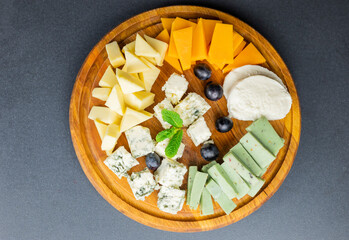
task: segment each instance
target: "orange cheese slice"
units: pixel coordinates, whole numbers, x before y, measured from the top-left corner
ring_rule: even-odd
[[[266,62],[266,60],[258,50],[252,43],[249,43],[246,48],[241,51],[239,55],[235,58],[233,63],[231,64],[230,64],[223,69],[224,74],[225,73],[235,68],[246,65],[252,65],[261,64],[265,62]]]
[[[240,34],[235,31],[233,33],[233,53],[235,50],[241,43],[244,39]]]
[[[193,33],[192,52],[192,61],[207,59],[207,47],[204,29],[203,26],[203,20],[201,17],[198,21],[198,23],[195,28]]]
[[[187,70],[190,69],[191,65],[192,42],[193,31],[193,27],[189,27],[183,29],[174,31],[172,32],[174,41],[177,51],[181,65],[183,70]]]
[[[180,58],[179,57],[177,53],[176,47],[174,43],[173,36],[173,31],[174,31],[190,27],[194,27],[197,25],[194,23],[189,21],[182,18],[177,17],[173,22],[172,24],[171,31],[170,40],[169,45],[168,56],[176,58]]]
[[[210,43],[212,39],[212,37],[216,23],[221,23],[223,22],[219,20],[203,19],[203,24],[205,35],[207,47]]]
[[[168,32],[169,33],[170,33],[172,24],[175,19],[176,18],[161,18],[161,20],[163,28],[167,30]]]
[[[243,41],[239,44],[240,45],[235,48],[234,49],[234,58],[241,52],[246,45],[248,43],[245,41]]]
[[[232,63],[233,61],[233,27],[231,24],[227,24],[217,23],[214,30],[210,47],[208,54],[208,56],[211,60],[212,62],[220,65],[224,63]]]
[[[170,57],[166,54],[164,60],[168,63],[175,69],[179,72],[182,73],[183,73],[178,59]],[[169,43],[170,37],[168,32],[165,28],[156,38],[157,39],[163,41],[167,43]]]

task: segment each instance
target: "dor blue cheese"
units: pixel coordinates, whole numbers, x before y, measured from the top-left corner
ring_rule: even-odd
[[[155,146],[150,134],[150,130],[148,128],[140,126],[136,126],[132,128],[131,128],[125,132],[126,137],[132,154],[134,158],[138,158],[146,155],[149,153],[154,152],[154,150]]]
[[[170,100],[173,105],[178,104],[178,103],[183,96],[187,90],[189,84],[188,82],[183,75],[181,76],[175,73],[173,73],[169,78],[165,84],[162,88],[162,91],[166,91],[165,92],[166,97]]]
[[[206,141],[209,140],[211,135],[212,135],[205,121],[204,117],[200,116],[193,124],[191,124],[187,130],[187,133],[188,135],[192,140],[195,146],[197,146]]]
[[[133,167],[139,164],[137,160],[133,158],[131,154],[122,146],[121,146],[113,153],[108,157],[105,159],[104,164],[112,171],[117,175],[117,177],[121,179],[122,177],[127,176],[127,171],[128,171]]]
[[[139,172],[133,172],[127,179],[129,184],[136,199],[144,201],[146,197],[150,195],[154,190],[157,186],[156,182],[153,177],[153,174],[148,170],[150,169],[146,168]]]
[[[175,214],[182,209],[184,203],[185,197],[185,191],[177,188],[162,186],[158,194],[158,199],[157,204],[160,210],[168,213]]]
[[[178,113],[183,121],[183,126],[187,127],[191,124],[197,119],[201,116],[202,116],[211,108],[209,104],[199,95],[195,93],[189,93],[175,108],[174,110]]]
[[[153,108],[154,112],[154,115],[159,121],[162,125],[164,129],[167,129],[171,127],[171,125],[163,120],[161,111],[164,109],[166,109],[172,111],[173,111],[173,106],[170,101],[166,98],[161,102],[159,103]]]
[[[184,176],[187,171],[187,170],[186,166],[174,160],[166,158],[162,160],[161,164],[154,174],[155,176],[155,180],[160,184],[164,186],[171,187],[180,187],[184,178]]]

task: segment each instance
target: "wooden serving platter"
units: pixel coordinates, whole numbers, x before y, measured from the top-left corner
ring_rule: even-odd
[[[163,230],[181,232],[192,232],[212,230],[234,223],[255,211],[275,193],[282,183],[290,170],[296,154],[300,138],[301,120],[298,96],[293,80],[285,64],[279,55],[269,42],[251,27],[231,15],[212,9],[194,6],[171,6],[157,9],[142,13],[124,22],[115,28],[105,36],[101,40],[91,51],[83,64],[79,73],[72,93],[70,107],[70,128],[72,139],[78,159],[84,172],[94,187],[108,202],[122,213],[140,223]],[[189,19],[197,18],[220,19],[225,23],[233,24],[234,30],[241,34],[246,40],[253,43],[265,57],[267,61],[265,65],[282,79],[290,92],[293,102],[291,110],[283,120],[271,122],[278,134],[285,139],[285,145],[262,178],[266,180],[265,185],[254,198],[247,196],[238,201],[234,199],[237,207],[230,215],[226,215],[216,202],[214,204],[215,214],[207,216],[200,216],[199,210],[193,211],[186,204],[178,214],[174,215],[160,211],[157,207],[157,191],[153,192],[145,201],[137,201],[134,197],[126,179],[119,179],[102,163],[107,156],[100,148],[101,142],[93,121],[88,119],[88,115],[92,106],[105,104],[101,101],[91,97],[91,91],[97,86],[102,75],[109,64],[105,47],[107,43],[116,40],[121,47],[135,39],[136,33],[145,34],[155,37],[162,29],[160,17],[178,17]],[[221,152],[218,162],[222,163],[222,158],[237,141],[246,133],[245,129],[251,122],[234,120],[233,130],[227,133],[220,133],[215,130],[214,124],[217,117],[228,115],[225,97],[216,102],[206,100],[212,107],[204,116],[212,133],[212,138]],[[188,166],[193,165],[201,166],[208,163],[200,157],[199,148],[195,146],[185,133],[183,139],[186,146],[184,154],[180,161]],[[164,94],[161,90],[162,85],[175,70],[167,62],[160,68],[161,72],[152,90],[156,95],[154,104],[145,110],[152,112],[153,107],[164,98]],[[191,70],[183,72],[190,84],[187,92],[195,92],[204,97],[203,90],[206,83],[197,79]],[[141,124],[150,128],[153,139],[162,128],[155,117]],[[215,72],[212,67],[213,72],[211,80],[222,84],[225,76],[220,70]],[[145,158],[138,158],[140,164],[131,170],[138,171],[146,167]],[[117,147],[123,145],[129,150],[126,138],[123,133],[118,142]],[[186,177],[181,189],[187,189]]]

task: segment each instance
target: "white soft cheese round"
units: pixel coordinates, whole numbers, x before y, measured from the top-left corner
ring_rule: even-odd
[[[285,88],[278,82],[268,77],[259,75],[248,77],[242,80],[232,89],[228,99],[228,109],[230,116],[237,119],[246,121],[250,120],[252,121],[264,116],[269,120],[276,120],[284,118],[290,110],[292,102],[291,96]]]
[[[244,79],[250,76],[256,75],[260,75],[268,77],[275,80],[276,81],[286,88],[281,79],[274,73],[266,68],[256,65],[246,65],[241,67],[240,67],[233,70],[226,76],[224,82],[223,86],[224,96],[228,99],[231,91],[237,83],[243,79]]]

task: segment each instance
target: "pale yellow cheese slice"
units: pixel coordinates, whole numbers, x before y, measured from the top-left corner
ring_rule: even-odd
[[[102,88],[97,87],[92,90],[92,96],[95,98],[99,99],[103,101],[106,101],[107,100],[109,95],[111,91],[111,88],[104,87]]]
[[[145,90],[143,82],[130,74],[130,73],[117,69],[117,79],[121,88],[122,92],[125,94]]]
[[[122,121],[121,119],[120,131],[123,132],[131,128],[132,127],[137,125],[151,118],[152,118],[153,114],[150,113],[145,111],[138,111],[131,108],[127,107],[124,115],[123,116]]]
[[[100,120],[94,120],[95,125],[99,135],[102,141],[105,135],[106,130],[108,125],[104,124],[105,123],[98,121]]]
[[[138,56],[152,57],[156,58],[159,57],[160,54],[151,46],[138,34],[136,36],[135,50],[135,54]]]
[[[114,72],[111,66],[108,66],[101,79],[99,82],[99,86],[104,87],[108,87],[112,88],[117,82],[117,80]]]
[[[105,151],[108,151],[113,150],[117,142],[117,141],[121,134],[120,130],[120,126],[115,124],[109,124],[107,128],[105,134],[105,135],[102,141],[101,149]]]
[[[104,123],[109,124],[116,123],[116,124],[120,123],[122,117],[118,114],[110,109],[111,108],[100,106],[93,106],[90,111],[88,118],[92,120],[98,120]]]
[[[160,71],[159,69],[155,67],[154,69],[151,69],[147,71],[139,73],[140,79],[142,80],[146,91],[151,91],[151,89],[154,83],[158,77],[160,73]]]
[[[122,48],[122,52],[125,53],[127,51],[128,51],[134,54],[135,52],[135,41],[133,41],[127,44]]]
[[[157,57],[155,57],[156,63],[158,66],[162,66],[165,56],[166,53],[168,48],[168,44],[164,42],[154,38],[150,37],[146,35],[144,35],[145,39],[159,54],[159,56]]]
[[[125,69],[126,69],[128,73],[137,73],[145,71],[149,69],[149,67],[140,59],[135,55],[128,51],[125,51],[126,62],[125,66],[126,65]]]
[[[143,91],[139,91],[141,92],[136,92],[124,95],[124,98],[127,105],[135,109],[136,110],[142,110],[154,103],[154,99],[155,95],[154,93]]]
[[[123,115],[125,111],[125,105],[124,100],[123,93],[119,84],[116,84],[112,89],[108,98],[105,104],[107,106],[112,110],[119,114],[119,115]]]
[[[125,64],[125,59],[123,55],[120,50],[119,46],[116,41],[114,41],[106,45],[106,49],[108,56],[110,62],[114,68],[116,68]]]

